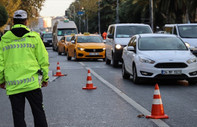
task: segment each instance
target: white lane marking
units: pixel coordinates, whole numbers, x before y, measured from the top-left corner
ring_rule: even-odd
[[[84,66],[86,70],[90,69],[90,70],[93,75],[107,86],[110,88],[121,97],[131,105],[136,108],[136,109],[142,113],[146,116],[146,115],[150,115],[151,113],[142,106],[136,102],[132,99],[130,98],[125,94],[117,88],[104,79],[99,75],[91,69],[89,67],[85,67],[85,64],[84,65],[81,61],[80,63],[83,67]],[[162,127],[169,127],[169,125],[160,119],[149,119],[152,120],[157,126]]]
[[[53,76],[53,72],[51,71],[49,71],[49,82],[51,82],[58,78],[58,77]]]

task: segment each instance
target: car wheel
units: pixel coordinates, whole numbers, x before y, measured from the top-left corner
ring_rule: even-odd
[[[113,54],[112,59],[112,63],[113,67],[117,67],[118,65],[118,60],[115,60],[115,54]]]
[[[59,55],[61,55],[61,51],[60,53],[59,48],[57,48],[58,54]]]
[[[112,60],[109,60],[106,56],[105,61],[107,65],[110,65],[111,61]]]
[[[67,53],[67,60],[71,60],[71,56],[70,58],[69,53]]]
[[[66,49],[64,47],[64,55],[67,55]]]
[[[76,50],[74,53],[74,58],[77,62],[78,59],[76,54]]]
[[[194,80],[190,79],[188,80],[189,84],[196,84],[197,82],[197,80]]]
[[[133,68],[133,81],[135,84],[139,84],[140,83],[140,79],[137,74],[137,70],[135,66]]]
[[[125,79],[129,79],[130,78],[130,74],[126,71],[124,61],[122,64],[122,77]]]

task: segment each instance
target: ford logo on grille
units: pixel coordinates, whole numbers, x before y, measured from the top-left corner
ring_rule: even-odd
[[[93,52],[96,52],[96,49],[93,49]]]

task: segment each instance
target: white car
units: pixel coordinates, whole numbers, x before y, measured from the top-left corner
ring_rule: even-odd
[[[133,82],[136,83],[140,83],[142,78],[157,79],[167,79],[180,80],[184,79],[188,80],[192,84],[196,82],[197,80],[197,57],[192,54],[191,52],[182,40],[178,37],[174,35],[160,34],[141,34],[137,35],[134,35],[129,42],[129,43],[123,50],[122,59],[123,57],[122,71],[122,75],[124,79],[130,78],[130,75],[133,75]]]

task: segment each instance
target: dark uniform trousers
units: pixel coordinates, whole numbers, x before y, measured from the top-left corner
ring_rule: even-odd
[[[33,116],[34,118],[34,126],[37,127],[48,127],[45,114],[43,107],[43,98],[42,94],[41,89],[38,89],[30,91],[9,96],[12,108],[13,117],[14,123],[14,127],[26,127],[25,118],[25,98],[27,99],[31,107]]]

